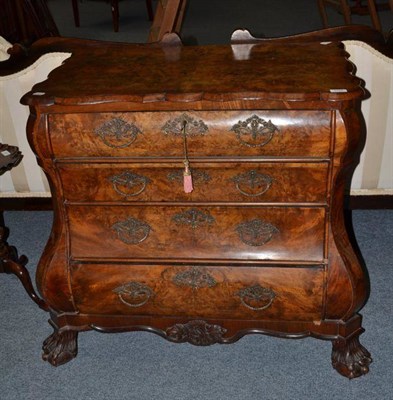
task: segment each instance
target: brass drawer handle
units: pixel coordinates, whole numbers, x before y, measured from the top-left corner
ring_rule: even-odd
[[[127,244],[138,244],[144,241],[149,235],[151,228],[148,224],[142,221],[132,218],[128,218],[127,220],[118,222],[113,225],[112,228],[117,234],[118,238],[122,241]]]
[[[193,267],[192,269],[182,272],[177,273],[172,280],[175,285],[182,287],[191,287],[192,289],[196,289],[216,286],[217,284],[216,280],[209,274],[203,271],[196,267]]]
[[[153,290],[148,286],[138,282],[133,281],[114,289],[113,292],[117,294],[121,302],[130,307],[136,308],[142,306],[147,303],[147,302],[154,294]]]
[[[187,129],[185,135],[188,137],[203,135],[208,131],[208,126],[201,120],[197,120],[185,113],[183,113],[178,117],[167,121],[162,128],[162,130],[165,135],[182,136],[184,135],[184,125],[187,124]]]
[[[138,135],[142,133],[140,129],[136,125],[128,123],[120,118],[115,118],[111,120],[104,123],[99,127],[95,131],[105,145],[114,148],[123,148],[127,147],[133,143],[136,139]]]
[[[279,233],[279,231],[277,227],[260,219],[253,219],[255,220],[248,221],[241,223],[235,228],[238,234],[241,241],[246,244],[252,246],[261,246],[265,244],[271,240],[274,234]]]
[[[255,170],[251,170],[249,171],[235,176],[231,179],[235,184],[237,190],[242,194],[249,197],[255,197],[260,196],[267,192],[270,188],[273,180],[269,175],[259,173]],[[247,192],[244,187],[249,188]],[[259,190],[255,194],[255,189]]]
[[[251,310],[258,311],[266,309],[271,306],[276,296],[273,290],[269,288],[263,287],[259,285],[255,285],[253,286],[244,288],[237,292],[235,295],[240,297],[240,300],[243,305]]]
[[[183,225],[189,225],[193,230],[203,225],[209,225],[215,222],[215,220],[209,213],[205,213],[195,208],[193,208],[181,213],[176,214],[171,218],[176,224]]]
[[[148,183],[150,183],[150,179],[144,176],[133,173],[129,171],[122,172],[123,173],[109,177],[109,180],[112,184],[115,191],[119,194],[124,197],[133,197],[138,195],[142,193],[145,189]]]
[[[231,128],[231,131],[235,132],[238,139],[242,144],[251,147],[261,147],[265,145],[270,142],[274,134],[278,129],[270,120],[266,121],[256,115],[251,116],[251,117],[244,121],[241,120]]]

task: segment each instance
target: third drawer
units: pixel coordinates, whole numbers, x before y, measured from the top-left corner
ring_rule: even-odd
[[[187,207],[171,206],[97,206],[73,205],[67,207],[70,230],[71,256],[75,259],[186,259],[261,260],[324,261],[325,220],[325,207],[269,207],[191,206]]]

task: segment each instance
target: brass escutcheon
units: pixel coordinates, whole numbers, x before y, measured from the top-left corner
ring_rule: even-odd
[[[208,126],[201,120],[197,120],[189,115],[183,112],[180,116],[166,122],[162,128],[163,133],[166,135],[181,136],[185,135],[189,137],[193,136],[204,135],[208,130]],[[187,127],[187,132],[183,133],[185,124]]]
[[[117,117],[113,119],[104,123],[94,131],[99,136],[103,143],[109,147],[116,148],[123,148],[127,147],[133,143],[136,139],[138,135],[142,133],[140,129],[136,125],[128,123],[120,118]]]

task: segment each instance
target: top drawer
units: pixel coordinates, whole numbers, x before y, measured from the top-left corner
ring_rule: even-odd
[[[330,111],[286,111],[245,110],[241,111],[203,111],[98,113],[56,114],[49,115],[49,128],[53,151],[56,158],[82,157],[184,157],[184,136],[183,125],[186,120],[186,128],[188,153],[190,157],[231,156],[247,157],[251,156],[312,157],[329,157],[331,117]]]

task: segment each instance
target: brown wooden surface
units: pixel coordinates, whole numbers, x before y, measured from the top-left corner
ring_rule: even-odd
[[[195,46],[179,47],[177,53],[167,51],[162,46],[113,44],[103,47],[100,42],[59,39],[46,39],[37,46],[44,45],[47,51],[55,50],[72,52],[74,56],[65,61],[64,65],[51,72],[49,79],[35,86],[29,95],[23,98],[23,104],[41,103],[46,104],[81,104],[122,101],[150,102],[155,101],[186,101],[206,99],[215,101],[249,99],[304,100],[341,100],[359,98],[362,94],[361,81],[353,76],[350,72],[352,68],[346,59],[344,50],[335,44],[323,45],[319,43],[297,44],[272,44],[267,42],[262,45],[256,44],[245,59],[236,59],[234,49],[229,46]],[[111,84],[109,90],[105,76],[111,76]],[[94,57],[86,57],[86,52],[94,52]],[[73,76],[71,85],[68,78],[63,78]],[[313,71],[312,80],[308,71]],[[337,93],[330,90],[342,90]]]

